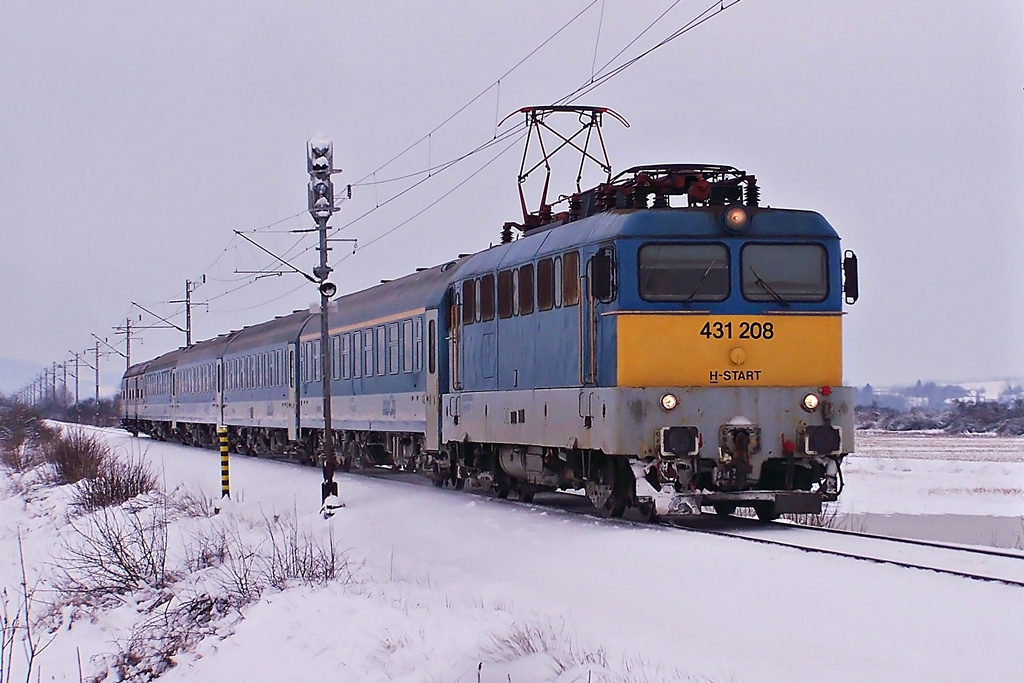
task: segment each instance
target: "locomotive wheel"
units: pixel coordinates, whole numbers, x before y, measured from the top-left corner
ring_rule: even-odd
[[[725,517],[732,515],[735,511],[737,507],[736,504],[730,503],[715,503],[713,506],[716,516]]]
[[[652,501],[639,504],[637,507],[640,514],[641,521],[645,523],[654,523],[659,521],[660,517],[657,512],[655,503]]]
[[[764,522],[769,522],[778,518],[779,516],[775,509],[775,505],[771,503],[759,504],[754,509],[759,521]]]
[[[609,516],[613,518],[621,518],[624,514],[627,506],[627,502],[623,497],[613,493],[607,500],[604,505],[604,512]]]

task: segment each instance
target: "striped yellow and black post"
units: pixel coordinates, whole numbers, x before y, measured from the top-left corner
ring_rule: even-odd
[[[228,431],[226,425],[218,427],[221,458],[221,470],[222,498],[230,498],[229,471],[229,454]]]

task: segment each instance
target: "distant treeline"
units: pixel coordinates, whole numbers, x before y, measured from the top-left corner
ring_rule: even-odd
[[[859,406],[856,410],[856,426],[860,429],[876,429],[892,431],[940,430],[950,434],[981,433],[993,433],[1003,436],[1024,436],[1024,399],[1017,399],[1010,403],[985,402],[979,403],[957,403],[941,409],[916,408],[902,409],[886,408],[875,406],[867,407]]]
[[[83,400],[76,404],[72,397],[59,397],[48,397],[35,403],[32,407],[33,413],[44,419],[49,419],[65,422],[104,426],[114,426],[120,423],[122,412],[119,395],[112,398],[101,398],[98,404],[94,398]],[[0,394],[0,413],[18,404],[15,398]]]

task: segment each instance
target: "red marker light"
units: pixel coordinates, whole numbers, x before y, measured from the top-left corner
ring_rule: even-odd
[[[823,386],[821,389],[821,393],[825,396],[829,396],[831,393],[831,387],[829,386]]]

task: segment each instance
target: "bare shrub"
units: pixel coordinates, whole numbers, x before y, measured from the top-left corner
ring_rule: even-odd
[[[134,627],[131,635],[120,647],[111,664],[112,670],[117,674],[118,680],[147,681],[156,678],[175,666],[173,657],[183,651],[193,648],[199,641],[215,632],[214,623],[231,608],[223,601],[204,594],[183,601],[166,593],[147,609],[151,615]]]
[[[543,654],[551,658],[556,673],[561,674],[575,667],[592,666],[608,669],[607,655],[602,648],[592,650],[585,648],[564,634],[564,622],[556,629],[554,624],[547,622],[542,623],[532,622],[524,624],[514,623],[508,633],[498,636],[493,636],[490,645],[484,649],[484,654],[496,661],[513,661],[534,654]]]
[[[109,446],[99,438],[80,429],[72,429],[57,436],[43,447],[43,457],[53,468],[56,481],[63,484],[75,483],[83,479],[96,477],[105,461],[111,457]]]
[[[55,431],[49,427],[32,406],[0,397],[0,463],[12,471],[20,472],[40,464],[41,460],[40,448],[54,439]]]
[[[80,480],[76,484],[72,500],[72,504],[90,511],[105,507],[122,504],[140,495],[157,490],[157,478],[147,463],[140,459],[131,458],[124,460],[107,455],[102,457],[95,473]]]
[[[309,584],[321,585],[334,580],[347,573],[347,561],[337,546],[332,527],[329,528],[329,537],[326,546],[309,533],[300,532],[295,516],[275,516],[271,519],[263,518],[268,538],[267,578],[270,585],[281,590],[293,579]]]
[[[331,529],[326,542],[322,542],[310,533],[300,532],[297,520],[291,516],[264,518],[257,528],[262,536],[254,541],[248,540],[235,522],[214,525],[211,529],[194,534],[187,545],[185,563],[192,572],[213,569],[210,575],[230,605],[240,607],[254,601],[269,587],[281,590],[294,582],[320,586],[333,581],[352,582],[353,575],[347,553],[340,550]]]
[[[96,512],[70,523],[75,537],[66,540],[59,567],[65,591],[87,599],[130,592],[144,586],[159,589],[168,585],[172,577],[167,568],[168,526],[166,510],[148,509],[100,508]]]

